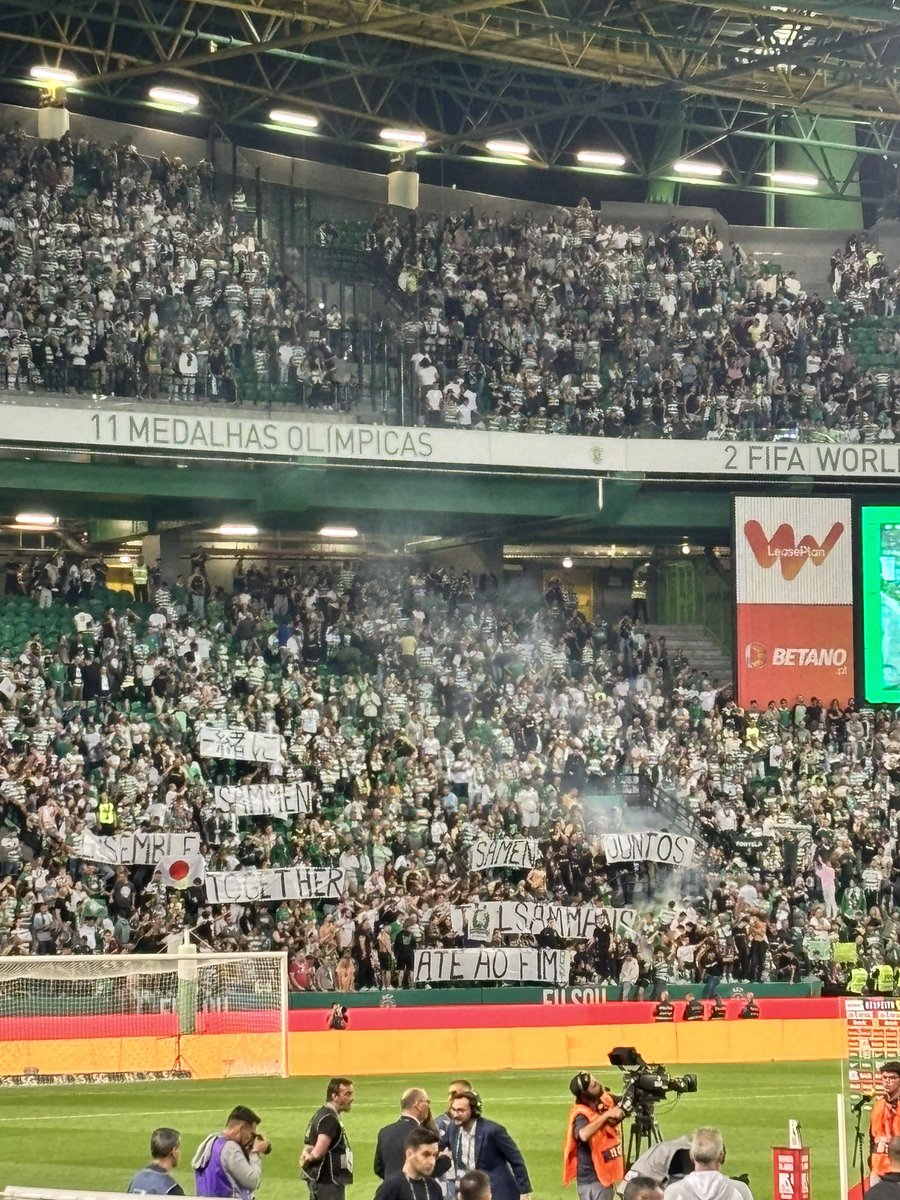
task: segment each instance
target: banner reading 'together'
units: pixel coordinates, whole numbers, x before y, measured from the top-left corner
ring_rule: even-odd
[[[739,497],[735,498],[735,549],[737,670],[738,700],[745,708],[755,700],[763,709],[769,701],[785,699],[792,707],[800,696],[807,705],[814,695],[827,706],[834,697],[843,705],[853,696],[853,597],[851,504],[846,498]]]

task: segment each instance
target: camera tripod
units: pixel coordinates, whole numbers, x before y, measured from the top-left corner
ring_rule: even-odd
[[[635,1110],[633,1114],[633,1122],[630,1130],[626,1158],[626,1170],[630,1169],[643,1152],[662,1142],[663,1140],[660,1128],[653,1111],[645,1111]]]

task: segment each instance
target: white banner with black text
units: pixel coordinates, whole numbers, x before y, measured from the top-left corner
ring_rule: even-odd
[[[658,831],[648,831],[640,833],[624,833],[604,835],[600,840],[608,863],[640,861],[650,861],[677,867],[688,867],[693,859],[695,840],[687,836]]]
[[[565,986],[569,978],[570,955],[568,951],[556,949],[483,947],[463,949],[422,949],[415,952],[413,986],[439,982],[481,982],[486,983],[533,982]]]

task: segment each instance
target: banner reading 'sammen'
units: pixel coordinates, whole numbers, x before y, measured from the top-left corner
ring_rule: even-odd
[[[565,950],[538,948],[504,948],[486,947],[479,949],[426,949],[416,951],[414,965],[414,986],[437,982],[536,982],[565,986],[569,978],[570,954]]]
[[[214,787],[214,798],[216,806],[221,812],[239,817],[250,816],[267,816],[280,817],[311,813],[312,807],[313,786],[310,782],[289,783],[273,782],[262,784],[220,786]]]
[[[134,831],[102,836],[85,831],[80,835],[73,848],[77,857],[111,866],[124,865],[155,865],[160,859],[170,857],[186,857],[200,853],[201,837],[195,833],[174,833]]]
[[[499,868],[527,869],[535,866],[540,860],[539,844],[535,839],[525,838],[498,838],[491,840],[481,840],[473,843],[470,849],[469,869],[475,871]]]
[[[205,881],[207,902],[212,904],[247,903],[319,898],[340,899],[343,890],[344,872],[339,868],[316,868],[297,866],[283,869],[270,869],[257,871],[215,872],[207,873]]]
[[[480,940],[471,933],[476,927],[485,941],[496,930],[508,935],[533,935],[549,928],[565,940],[584,940],[592,937],[595,926],[605,923],[615,932],[629,937],[637,933],[637,910],[632,908],[617,908],[588,905],[575,906],[519,901],[489,901],[451,908],[451,920],[454,931],[461,932],[468,926],[471,941]]]
[[[273,763],[281,761],[281,734],[260,732],[238,727],[202,725],[198,727],[199,757],[229,759],[237,761],[251,761]]]
[[[604,835],[601,840],[607,862],[651,861],[678,867],[689,866],[693,859],[695,840],[686,836],[657,831],[649,831],[640,833],[625,833]]]

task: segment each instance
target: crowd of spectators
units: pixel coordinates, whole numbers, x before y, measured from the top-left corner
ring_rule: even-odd
[[[878,330],[872,365],[858,362],[851,336],[857,322],[893,315],[900,280],[864,235],[853,236],[832,258],[829,275],[833,296],[806,294],[795,272],[753,260],[735,243],[726,249],[713,226],[675,220],[658,232],[611,223],[585,201],[541,221],[528,214],[505,219],[471,211],[443,219],[382,213],[372,226],[370,244],[407,300],[404,336],[424,424],[628,437],[893,442],[900,433],[900,335],[891,327]]]
[[[335,305],[327,313],[319,302],[309,302],[291,278],[281,272],[240,187],[222,202],[211,162],[189,165],[177,156],[148,162],[128,143],[105,147],[85,137],[36,142],[17,128],[0,135],[0,390],[141,397],[147,400],[209,401],[233,404],[255,398],[328,405],[335,399],[328,386],[345,324]]]
[[[188,926],[202,945],[220,950],[285,949],[294,988],[350,990],[409,984],[414,948],[475,943],[477,931],[454,920],[454,909],[502,898],[609,907],[589,940],[573,944],[572,982],[607,981],[646,996],[673,982],[796,981],[814,970],[831,987],[843,981],[831,947],[849,943],[862,962],[900,962],[897,931],[896,830],[900,773],[900,725],[893,716],[797,698],[743,711],[718,680],[708,679],[641,623],[590,621],[558,580],[543,592],[437,569],[356,562],[269,567],[237,561],[230,592],[209,582],[199,547],[190,570],[205,585],[170,584],[154,570],[146,606],[92,582],[90,592],[71,593],[69,555],[54,556],[49,611],[38,604],[49,573],[38,563],[18,572],[0,611],[0,948],[4,955],[154,952],[175,946]],[[200,832],[210,870],[335,864],[344,872],[341,901],[207,906],[202,888],[169,890],[152,866],[113,869],[79,854],[84,830],[100,836],[131,829]],[[213,784],[273,779],[314,783],[315,812],[295,819],[235,818],[214,803]],[[671,826],[675,820],[698,839],[695,861],[688,869],[604,862],[602,832]],[[283,758],[271,767],[199,757],[196,728],[202,723],[238,725],[279,735]],[[479,838],[522,834],[539,839],[540,862],[528,871],[469,872],[467,850]],[[546,927],[513,942],[554,946],[556,934]]]
[[[805,293],[795,272],[755,261],[734,244],[725,248],[713,226],[674,221],[660,231],[609,223],[584,201],[541,222],[528,214],[508,219],[470,212],[442,219],[381,213],[368,231],[366,245],[405,310],[400,324],[377,320],[384,361],[410,363],[417,419],[425,424],[615,436],[738,438],[892,442],[900,425],[900,335],[885,321],[870,333],[871,357],[856,352],[857,325],[893,316],[899,279],[864,235],[851,238],[830,262],[831,297]],[[131,144],[101,145],[84,137],[38,142],[15,128],[0,135],[0,390],[233,404],[262,400],[316,407],[346,407],[350,372],[344,358],[365,354],[338,307],[309,299],[285,271],[238,182],[228,192],[209,161],[189,164],[178,157],[145,160]],[[315,233],[316,244],[326,253],[341,231],[328,220]]]

